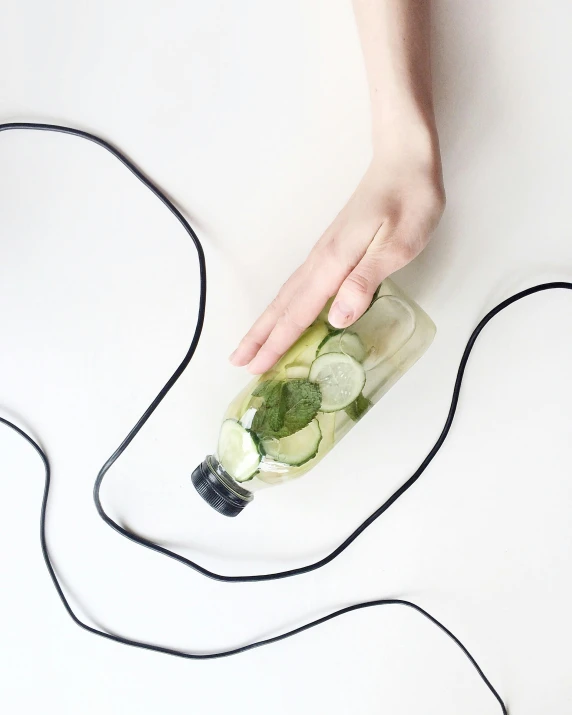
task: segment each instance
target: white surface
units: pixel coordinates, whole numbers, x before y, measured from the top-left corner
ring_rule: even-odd
[[[180,203],[204,240],[210,274],[207,326],[194,364],[104,484],[104,501],[110,512],[130,527],[228,574],[298,566],[326,553],[413,471],[432,445],[444,422],[456,367],[467,335],[484,312],[510,293],[539,281],[572,278],[569,193],[572,182],[570,5],[557,1],[435,1],[435,79],[449,207],[433,244],[396,281],[423,305],[439,326],[432,350],[313,474],[297,483],[261,494],[238,520],[225,520],[207,509],[190,487],[189,472],[214,444],[222,410],[246,377],[225,363],[237,340],[344,203],[369,160],[367,91],[349,0],[202,2],[36,0],[2,4],[0,120],[59,121],[97,132],[119,145]],[[98,148],[68,137],[13,133],[0,136],[0,198],[1,412],[31,427],[47,448],[55,468],[48,537],[58,569],[79,612],[92,622],[128,636],[196,651],[226,648],[277,632],[357,600],[394,595],[415,600],[441,619],[468,645],[516,715],[569,711],[572,696],[570,522],[572,295],[546,294],[515,306],[487,328],[471,359],[457,420],[448,444],[416,487],[337,561],[317,574],[273,584],[229,585],[212,582],[120,538],[97,518],[90,495],[95,474],[179,362],[190,338],[197,297],[197,268],[192,246],[176,222],[120,165]],[[11,713],[273,713],[494,715],[500,709],[464,658],[444,636],[413,613],[395,608],[354,614],[284,643],[223,662],[194,663],[122,647],[91,636],[74,627],[58,601],[40,557],[37,524],[43,473],[36,457],[14,434],[0,429],[0,509],[3,585],[0,590],[2,709]]]

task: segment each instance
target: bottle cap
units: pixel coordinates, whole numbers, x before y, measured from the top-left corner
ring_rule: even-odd
[[[237,516],[253,498],[252,494],[238,485],[225,473],[219,474],[219,469],[215,470],[211,462],[212,457],[208,457],[196,467],[191,476],[192,482],[200,496],[212,507],[221,514],[231,517]]]

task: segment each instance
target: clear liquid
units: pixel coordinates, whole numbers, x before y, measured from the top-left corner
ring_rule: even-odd
[[[357,335],[361,361],[365,372],[365,384],[362,390],[362,408],[368,405],[366,413],[417,360],[429,346],[435,334],[435,325],[419,306],[405,296],[389,279],[379,287],[376,299],[362,317],[339,336],[337,347],[340,352],[349,351],[356,339],[346,334]],[[326,338],[334,332],[327,321],[329,303],[317,319],[271,370],[251,381],[229,406],[224,418],[237,420],[249,430],[263,399],[252,394],[260,383],[271,380],[285,381],[309,377],[310,368]],[[322,435],[315,455],[303,464],[296,466],[282,462],[267,455],[262,458],[258,471],[253,478],[239,485],[251,492],[300,477],[314,467],[363,416],[351,406],[334,412],[318,412],[316,418]]]

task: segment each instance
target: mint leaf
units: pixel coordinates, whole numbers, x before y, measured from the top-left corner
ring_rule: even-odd
[[[256,412],[252,424],[251,429],[263,438],[273,437],[278,438],[286,437],[300,430],[310,423],[317,413],[321,404],[321,392],[318,386],[305,379],[294,379],[280,382],[275,381],[263,383],[257,387],[253,394],[263,398],[263,403]]]
[[[266,381],[260,382],[252,392],[252,396],[257,396],[265,398],[271,396],[273,391],[280,388],[281,382],[274,380],[268,380]]]
[[[322,397],[319,386],[305,379],[296,379],[285,382],[283,393],[285,409],[283,423],[280,432],[281,437],[288,436],[300,430],[309,424],[315,417],[321,405]]]
[[[346,413],[352,420],[357,422],[372,406],[372,402],[361,393],[356,399],[356,400],[346,407],[345,410]]]

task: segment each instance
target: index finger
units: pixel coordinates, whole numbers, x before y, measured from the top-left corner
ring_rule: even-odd
[[[253,359],[269,337],[290,298],[297,289],[301,279],[302,267],[299,267],[286,282],[282,287],[276,297],[259,317],[239,343],[238,347],[229,358],[232,364],[236,366],[245,366]]]
[[[266,340],[248,366],[248,370],[254,374],[261,374],[271,368],[314,321],[328,300],[336,291],[344,277],[340,269],[328,262],[322,265],[318,274],[303,283],[286,304],[282,313]]]

